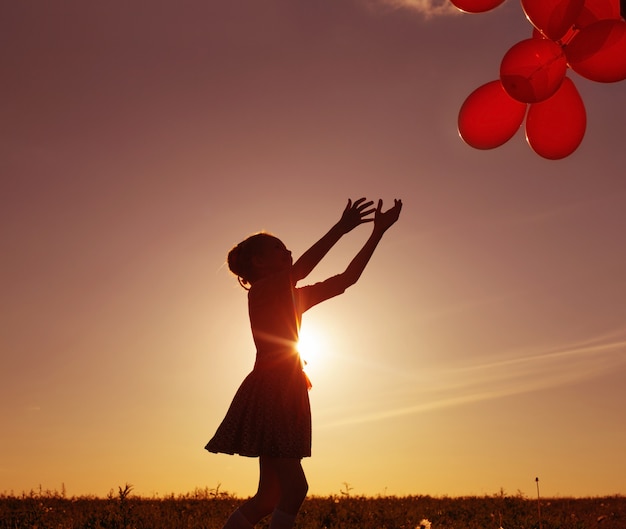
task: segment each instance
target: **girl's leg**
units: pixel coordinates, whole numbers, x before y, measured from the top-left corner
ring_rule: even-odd
[[[277,476],[281,491],[280,498],[275,510],[273,512],[270,524],[270,529],[292,529],[297,514],[305,498],[308,491],[308,484],[304,472],[302,468],[300,459],[280,458],[275,458],[270,461]]]
[[[259,458],[259,482],[258,489],[255,495],[238,508],[252,526],[271,513],[276,507],[280,498],[280,483],[274,467],[264,455]]]
[[[223,529],[251,529],[256,523],[272,512],[271,529],[291,529],[297,513],[308,491],[308,484],[299,459],[283,458],[272,458],[261,456],[260,461],[260,471],[259,486],[256,494],[237,509],[229,519]]]

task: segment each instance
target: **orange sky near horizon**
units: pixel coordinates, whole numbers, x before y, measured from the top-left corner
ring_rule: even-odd
[[[297,257],[338,219],[348,198],[403,199],[402,217],[385,237],[357,286],[304,314],[303,331],[319,342],[309,354],[307,369],[312,380],[313,456],[303,462],[312,495],[338,494],[347,482],[355,495],[449,495],[534,494],[538,476],[543,497],[625,495],[626,307],[626,174],[626,84],[597,84],[570,73],[587,107],[587,133],[577,152],[558,162],[539,158],[526,144],[522,130],[505,145],[490,151],[475,151],[460,140],[455,126],[459,107],[473,89],[497,77],[500,60],[509,47],[532,33],[516,0],[482,15],[463,15],[436,1],[409,8],[410,0],[277,0],[270,2],[85,2],[39,3],[28,0],[0,6],[0,63],[5,74],[0,110],[2,283],[0,493],[65,488],[68,495],[103,495],[128,482],[141,495],[179,494],[208,486],[246,497],[256,489],[257,461],[203,450],[255,359],[244,292],[225,267],[226,252],[248,234],[264,229],[277,234]],[[312,282],[342,271],[372,229],[367,224],[344,237],[308,279]]]

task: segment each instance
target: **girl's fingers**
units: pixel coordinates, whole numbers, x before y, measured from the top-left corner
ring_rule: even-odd
[[[365,198],[361,198],[354,203],[354,208],[358,211],[362,211],[365,209],[370,207],[374,202],[370,201],[366,202],[362,202],[366,199]]]

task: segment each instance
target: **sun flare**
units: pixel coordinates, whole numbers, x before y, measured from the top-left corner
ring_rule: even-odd
[[[325,349],[325,344],[323,334],[313,326],[304,324],[300,331],[297,348],[300,355],[305,364],[309,365],[314,368],[318,368],[322,362]]]

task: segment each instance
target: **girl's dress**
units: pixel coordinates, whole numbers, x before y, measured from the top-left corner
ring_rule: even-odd
[[[257,351],[254,368],[239,387],[226,415],[213,437],[205,447],[209,452],[233,454],[252,457],[261,456],[292,458],[307,457],[311,455],[311,414],[308,393],[311,384],[302,369],[302,363],[296,348],[302,313],[317,303],[343,292],[341,280],[336,276],[316,284],[296,289],[289,272],[282,272],[254,282],[248,293],[248,304],[252,332]]]

